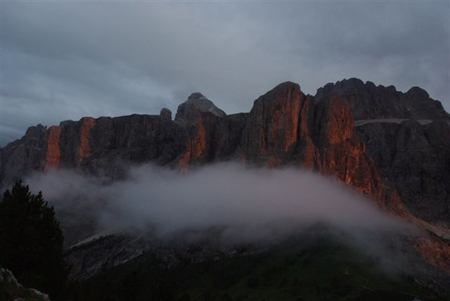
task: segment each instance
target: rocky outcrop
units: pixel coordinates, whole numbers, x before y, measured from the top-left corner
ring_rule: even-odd
[[[102,117],[97,119],[89,118],[84,118],[77,122],[71,121],[62,123],[58,126],[53,126],[48,129],[44,126],[30,127],[22,139],[10,144],[2,150],[1,184],[5,185],[12,182],[17,178],[26,176],[35,171],[47,170],[53,168],[64,168],[75,169],[95,175],[103,175],[115,179],[121,178],[130,164],[138,164],[148,162],[164,165],[173,162],[185,151],[187,134],[185,129],[171,121],[159,116],[141,115],[132,115],[116,118]]]
[[[48,295],[34,289],[26,288],[21,285],[16,279],[12,272],[4,268],[0,268],[0,300],[9,300],[18,301],[22,300],[39,301],[50,301]]]
[[[66,251],[65,257],[66,261],[71,267],[69,278],[77,281],[88,279],[97,274],[128,262],[141,255],[149,256],[158,261],[158,264],[161,268],[168,269],[174,268],[181,265],[202,263],[207,260],[218,260],[221,258],[239,255],[248,255],[252,252],[260,252],[265,249],[261,247],[257,248],[246,245],[245,248],[237,244],[219,244],[214,238],[207,235],[206,237],[198,237],[193,241],[186,241],[182,234],[175,239],[163,239],[155,237],[148,233],[144,236],[138,237],[131,235],[105,235],[72,247]]]
[[[282,161],[284,157],[291,154],[298,140],[298,135],[299,113],[305,96],[301,91],[299,85],[290,82],[286,82],[277,86],[272,90],[257,99],[248,117],[246,126],[242,134],[241,147],[247,159],[253,162],[259,162],[262,160]]]
[[[352,186],[368,195],[372,196],[379,200],[385,197],[385,191],[373,162],[365,153],[365,146],[356,136],[353,117],[348,104],[340,97],[333,93],[329,98],[320,100],[316,105],[314,133],[311,139],[315,144],[319,155],[314,159],[319,169],[322,173],[335,175],[345,183]]]
[[[238,150],[241,142],[242,136],[243,131],[247,123],[248,115],[247,113],[241,113],[224,116],[218,123],[214,137],[213,145],[215,150],[214,155],[214,160],[224,161],[229,160],[235,159],[240,157],[242,160],[242,154]]]
[[[437,240],[435,240],[425,237],[420,237],[413,241],[413,246],[421,256],[427,259],[435,267],[444,271],[450,275],[450,245],[447,243],[442,243]]]
[[[60,155],[59,140],[61,132],[61,128],[54,126],[53,126],[48,129],[47,135],[47,146],[45,160],[45,170],[50,170],[48,169],[56,168],[55,169],[59,167],[61,157]]]
[[[82,118],[81,121],[81,127],[80,142],[78,154],[78,166],[82,164],[83,162],[90,154],[91,148],[90,150],[89,134],[91,130],[95,125],[95,119],[90,117],[86,117],[88,118]]]
[[[41,125],[39,125],[30,127],[22,138],[7,145],[2,151],[2,164],[0,172],[0,185],[6,185],[12,183],[17,178],[28,174],[33,171],[43,170],[45,165],[45,159],[47,139],[47,128]]]
[[[186,142],[186,150],[177,162],[179,167],[185,167],[198,164],[210,162],[215,157],[215,149],[214,138],[216,129],[221,120],[226,116],[225,112],[216,107],[212,102],[200,93],[197,92],[190,95],[187,101],[181,104],[178,108],[175,119],[175,123],[185,128],[188,134],[188,139]]]
[[[72,247],[67,250],[65,256],[65,260],[71,268],[69,276],[70,279],[83,280],[87,279],[101,272],[122,264],[146,252],[149,248],[150,242],[140,238],[121,235],[106,235],[88,241]]]
[[[450,222],[450,145],[449,126],[441,121],[436,121],[423,126],[416,121],[411,120],[400,123],[373,123],[364,125],[357,128],[358,137],[367,145],[367,154],[373,159],[384,182],[396,190],[400,198],[414,215],[431,222],[440,221]]]
[[[397,92],[395,87],[376,86],[370,82],[364,83],[358,79],[350,79],[333,84],[329,84],[318,90],[316,97],[318,101],[334,93],[341,96],[349,106],[356,123],[356,133],[358,138],[366,147],[365,153],[374,161],[376,170],[385,184],[395,190],[407,209],[417,216],[430,222],[450,224],[450,151],[449,142],[450,121],[449,114],[444,111],[440,102],[431,99],[425,91],[417,87],[413,87],[406,93]]]
[[[171,121],[172,119],[172,113],[169,109],[165,108],[164,108],[162,109],[161,109],[160,113],[160,117],[165,120],[167,121]]]
[[[115,179],[122,178],[127,168],[131,164],[139,164],[149,162],[154,162],[155,164],[166,165],[172,163],[184,152],[186,147],[185,143],[187,136],[186,130],[170,120],[159,116],[143,115],[133,115],[115,118],[103,117],[96,120],[96,125],[91,129],[89,137],[90,150],[90,154],[81,164],[80,169],[92,174],[101,174]]]
[[[225,112],[216,107],[213,102],[206,98],[205,96],[198,92],[191,94],[186,101],[179,106],[176,114],[175,121],[180,124],[185,125],[190,122],[194,122],[200,118],[202,113],[210,113],[218,117],[222,117],[226,116]]]
[[[385,87],[381,85],[376,86],[374,83],[370,82],[363,83],[360,79],[352,78],[351,79],[339,81],[336,83],[330,83],[318,89],[315,98],[319,101],[322,99],[327,98],[332,94],[336,94],[345,99],[354,115],[355,120],[399,118],[400,119],[428,119],[435,120],[444,118],[448,118],[448,114],[444,110],[441,103],[430,98],[427,92],[420,88],[416,87],[411,88],[407,93],[403,93],[396,90],[394,86]]]

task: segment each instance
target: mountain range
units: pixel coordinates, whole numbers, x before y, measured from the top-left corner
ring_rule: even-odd
[[[35,171],[43,171],[54,168],[75,169],[94,175],[105,175],[113,179],[120,179],[129,164],[151,163],[178,168],[185,168],[217,162],[235,160],[245,164],[271,167],[296,166],[335,176],[347,184],[372,197],[389,210],[408,212],[428,222],[448,224],[450,219],[450,116],[438,101],[432,100],[424,90],[414,87],[405,93],[399,92],[392,86],[386,87],[352,78],[324,86],[318,90],[315,96],[305,95],[298,84],[287,82],[279,85],[256,100],[250,113],[227,115],[200,93],[194,93],[179,106],[174,121],[168,109],[162,109],[160,115],[135,115],[119,117],[82,118],[78,121],[63,121],[57,126],[48,127],[40,125],[30,127],[22,138],[1,148],[0,185],[4,186]]]
[[[251,112],[228,115],[201,93],[193,93],[179,106],[174,119],[170,110],[163,108],[159,115],[134,115],[118,117],[85,117],[77,121],[63,121],[57,126],[31,126],[22,138],[10,143],[0,150],[0,187],[6,187],[16,179],[55,169],[68,169],[114,181],[124,179],[128,167],[148,163],[173,169],[188,170],[219,162],[237,162],[244,166],[274,168],[292,167],[310,170],[335,178],[368,197],[383,210],[423,228],[430,236],[412,239],[409,245],[432,266],[446,275],[450,276],[450,116],[439,101],[433,100],[422,88],[414,87],[403,94],[393,86],[386,87],[352,78],[334,83],[330,83],[319,89],[315,95],[305,95],[298,84],[291,82],[282,83],[255,100]]]

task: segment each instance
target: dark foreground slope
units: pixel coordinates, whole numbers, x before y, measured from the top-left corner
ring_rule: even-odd
[[[39,301],[49,301],[49,296],[40,292],[35,289],[23,287],[17,280],[12,272],[6,269],[0,268],[0,300],[16,300]]]
[[[312,241],[306,237],[261,249],[245,246],[220,252],[209,253],[205,244],[192,245],[185,249],[184,253],[177,249],[172,250],[173,259],[171,265],[155,252],[149,252],[127,263],[102,273],[86,281],[73,285],[71,292],[73,300],[206,300],[210,301],[251,300],[257,301],[282,300],[303,301],[314,300],[406,300],[444,300],[431,291],[415,283],[414,278],[402,276],[392,268],[380,271],[380,257],[363,255],[360,251],[343,245],[329,238],[315,236]],[[201,253],[210,254],[199,261],[191,260]],[[166,256],[172,253],[166,250]]]

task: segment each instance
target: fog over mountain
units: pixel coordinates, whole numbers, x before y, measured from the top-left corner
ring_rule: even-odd
[[[265,169],[244,169],[236,165],[217,164],[186,173],[145,165],[131,169],[128,178],[113,185],[102,185],[100,181],[69,171],[58,171],[42,174],[37,174],[27,180],[33,190],[41,189],[46,199],[60,211],[91,215],[99,220],[99,232],[120,232],[147,231],[150,227],[154,227],[158,236],[163,237],[186,231],[203,231],[214,227],[223,228],[223,239],[233,241],[266,242],[283,237],[301,229],[319,223],[327,224],[339,231],[384,231],[405,232],[413,229],[397,219],[378,210],[372,201],[356,194],[334,180],[296,169],[269,170]]]

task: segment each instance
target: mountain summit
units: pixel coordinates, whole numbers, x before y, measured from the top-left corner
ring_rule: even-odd
[[[199,92],[196,92],[191,94],[185,102],[179,105],[175,119],[175,121],[181,124],[185,125],[188,121],[198,119],[198,112],[209,112],[213,114],[218,117],[222,117],[226,116],[226,113],[217,107],[211,100],[207,99],[204,95]]]

